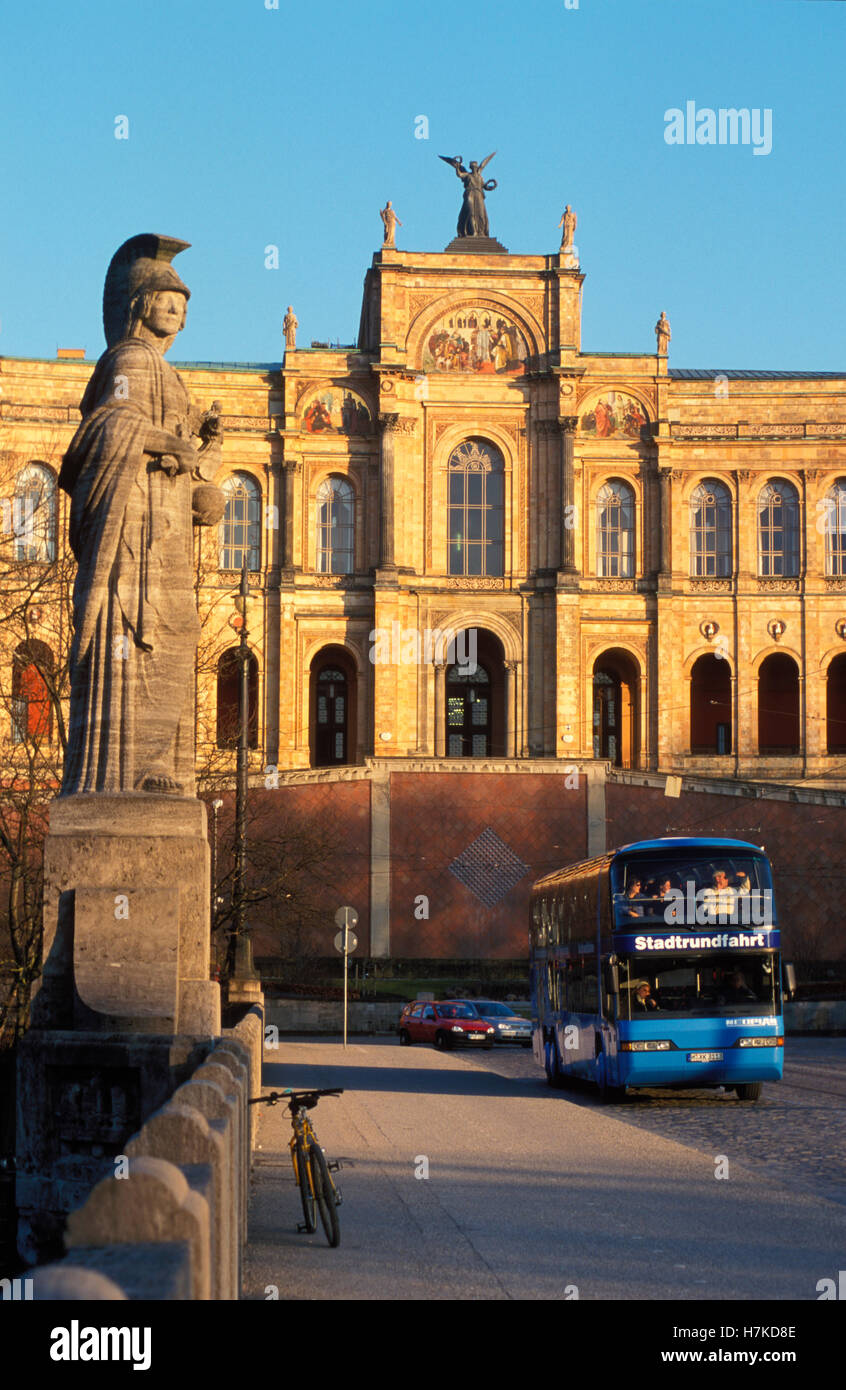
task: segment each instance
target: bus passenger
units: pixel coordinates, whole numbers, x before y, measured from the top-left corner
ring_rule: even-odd
[[[623,910],[623,915],[628,917],[639,918],[644,916],[644,907],[641,905],[635,905],[635,899],[641,898],[642,888],[641,880],[637,878],[633,878],[628,885],[625,896],[625,904]]]
[[[736,890],[729,885],[726,869],[722,868],[715,871],[713,875],[713,886],[704,889],[702,897],[703,903],[709,917],[726,916],[732,914],[735,908],[737,899]]]

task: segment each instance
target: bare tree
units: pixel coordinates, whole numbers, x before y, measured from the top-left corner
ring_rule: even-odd
[[[50,803],[60,786],[66,745],[72,586],[75,566],[67,548],[59,543],[58,502],[55,483],[59,445],[56,437],[39,439],[35,463],[8,450],[0,451],[0,507],[3,523],[0,539],[0,741],[4,745],[0,800],[0,1046],[13,1044],[26,1028],[32,987],[41,970],[42,914],[42,860]]]

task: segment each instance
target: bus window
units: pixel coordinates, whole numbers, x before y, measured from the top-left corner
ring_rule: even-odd
[[[733,951],[702,954],[669,955],[659,960],[652,956],[621,956],[619,962],[620,989],[618,1017],[626,1019],[643,1018],[647,1013],[697,1016],[728,1017],[748,1012],[751,1007],[760,1015],[774,1016],[781,1011],[780,988],[772,952],[749,952]],[[644,1001],[643,985],[650,987],[647,992],[654,1004]]]

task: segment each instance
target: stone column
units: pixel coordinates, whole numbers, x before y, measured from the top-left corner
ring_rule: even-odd
[[[395,433],[399,418],[398,413],[389,413],[381,412],[379,417],[381,426],[380,475],[380,540],[379,569],[385,571],[396,572],[394,524],[394,459]]]
[[[435,757],[444,758],[446,754],[446,665],[441,661],[434,661],[435,691]]]
[[[671,516],[670,497],[671,471],[669,467],[659,466],[660,508],[660,560],[659,571],[661,575],[669,575],[671,571]]]
[[[517,663],[513,661],[504,661],[505,681],[505,756],[509,758],[516,758],[516,673]]]
[[[574,557],[574,439],[579,417],[560,416],[558,422],[561,432],[560,469],[561,484],[560,549],[560,571],[569,576],[577,573]]]
[[[284,472],[284,487],[282,553],[282,569],[288,571],[294,569],[294,534],[296,515],[295,487],[296,479],[302,470],[302,460],[286,459],[283,464]]]

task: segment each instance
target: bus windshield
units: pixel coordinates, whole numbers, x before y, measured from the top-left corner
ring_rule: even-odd
[[[746,852],[731,853],[714,848],[705,854],[688,851],[668,851],[619,857],[611,864],[611,885],[615,929],[630,929],[641,924],[665,924],[692,929],[717,922],[728,922],[771,927],[775,921],[770,871],[766,859]]]
[[[685,953],[669,954],[658,960],[652,955],[620,956],[619,961],[619,1019],[637,1019],[675,1015],[721,1017],[753,1014],[763,1017],[773,1017],[780,1012],[780,993],[774,952],[732,952]]]

